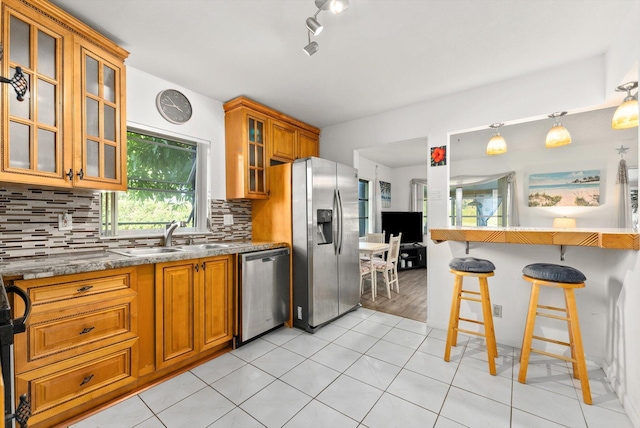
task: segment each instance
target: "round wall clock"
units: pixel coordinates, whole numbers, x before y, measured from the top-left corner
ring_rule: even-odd
[[[182,124],[186,122],[191,118],[192,112],[192,107],[190,102],[186,96],[177,90],[171,89],[160,91],[156,98],[156,105],[160,114],[168,121],[175,124]]]

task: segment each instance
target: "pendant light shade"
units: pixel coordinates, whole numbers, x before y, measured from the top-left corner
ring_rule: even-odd
[[[566,112],[557,112],[549,115],[550,118],[554,118],[555,122],[553,126],[550,130],[547,135],[545,144],[546,148],[554,148],[563,146],[567,145],[571,143],[571,138],[570,134],[566,128],[559,122],[558,118],[566,114]]]
[[[505,124],[501,123],[495,123],[489,126],[495,130],[494,134],[489,141],[487,145],[486,152],[487,155],[493,155],[502,154],[507,152],[507,147],[506,142],[499,132],[499,128]]]
[[[612,128],[617,130],[638,127],[638,117],[639,113],[637,92],[633,97],[630,93],[630,91],[638,86],[638,82],[630,82],[616,88],[616,91],[626,91],[627,95],[621,105],[616,110],[612,119]]]

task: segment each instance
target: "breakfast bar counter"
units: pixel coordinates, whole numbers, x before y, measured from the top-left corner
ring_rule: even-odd
[[[581,228],[569,229],[510,227],[449,227],[430,229],[431,239],[436,243],[447,241],[498,243],[519,244],[577,246],[596,247],[610,249],[640,250],[640,238],[638,232],[631,229],[603,229]]]

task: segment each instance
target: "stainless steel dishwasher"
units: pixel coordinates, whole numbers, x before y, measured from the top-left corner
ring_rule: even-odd
[[[290,250],[285,248],[248,253],[240,255],[239,274],[239,280],[240,288],[239,293],[240,311],[239,318],[240,326],[239,330],[240,336],[236,342],[236,346],[239,346],[255,337],[283,324],[289,317],[290,293]]]

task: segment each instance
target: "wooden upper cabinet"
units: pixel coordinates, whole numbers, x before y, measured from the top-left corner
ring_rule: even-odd
[[[16,67],[21,67],[30,88],[22,102],[18,101],[14,89],[9,85],[2,85],[2,128],[0,150],[0,181],[63,187],[73,186],[109,190],[126,190],[126,135],[124,59],[128,56],[127,52],[81,22],[44,0],[3,0],[1,4],[2,12],[2,44],[4,51],[1,72],[3,76],[14,76]]]
[[[300,131],[298,138],[298,158],[304,158],[313,156],[318,157],[319,155],[319,135]]]
[[[76,174],[74,178],[74,186],[115,190],[126,189],[126,128],[125,101],[125,69],[122,61],[100,48],[81,42],[76,45],[76,67],[80,77],[76,92],[76,105],[80,106],[84,114],[80,126],[76,127],[74,170]]]
[[[225,116],[226,150],[226,178],[228,199],[267,199],[269,195],[268,181],[269,167],[273,164],[291,162],[298,158],[318,155],[319,129],[244,97],[238,97],[224,104]],[[258,134],[262,140],[257,141]]]
[[[264,199],[268,198],[267,179],[267,116],[246,108],[242,107],[225,113],[226,151],[226,193],[228,199]]]
[[[298,140],[298,132],[296,127],[287,123],[275,120],[270,120],[271,138],[271,149],[269,153],[269,160],[279,160],[285,162],[291,162],[296,159]]]

